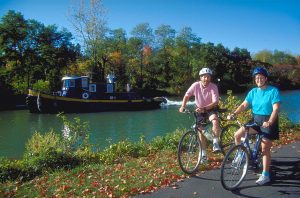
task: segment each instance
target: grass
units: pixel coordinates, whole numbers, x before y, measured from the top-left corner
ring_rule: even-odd
[[[177,163],[176,152],[174,149],[165,149],[151,154],[145,157],[136,158],[130,157],[126,158],[123,162],[109,165],[99,164],[89,164],[84,166],[80,166],[69,170],[57,170],[53,172],[47,172],[40,176],[35,177],[34,179],[26,182],[14,181],[10,181],[1,184],[0,191],[2,197],[130,197],[139,194],[150,193],[166,186],[170,186],[175,189],[177,188],[176,183],[190,177],[181,171]],[[274,146],[284,145],[295,141],[300,140],[300,133],[299,129],[292,129],[289,131],[281,134],[280,140],[274,141]],[[209,149],[209,164],[200,166],[198,174],[202,174],[204,171],[219,168],[221,164],[223,156],[221,154],[213,155]]]

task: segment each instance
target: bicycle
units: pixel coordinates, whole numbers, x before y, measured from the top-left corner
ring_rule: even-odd
[[[191,127],[191,129],[185,132],[180,139],[177,150],[177,159],[180,167],[182,171],[188,174],[192,174],[196,172],[201,162],[202,152],[202,148],[200,139],[198,133],[208,132],[208,133],[212,134],[212,124],[207,119],[198,126],[196,117],[198,112],[187,110],[186,109],[183,113],[191,114],[192,112],[194,115],[194,123]],[[235,131],[240,127],[235,124],[229,124],[223,127],[220,122],[221,131],[220,138],[221,138],[220,143],[221,152],[225,155],[230,146],[234,144],[234,139],[233,135]],[[217,109],[218,113],[223,113],[227,111],[226,109]],[[219,115],[220,121],[225,121]]]
[[[256,126],[260,126],[256,123],[242,124],[237,119],[237,123],[241,126],[245,126],[246,130],[245,136],[242,140],[241,144],[233,146],[228,152],[225,156],[221,166],[221,173],[220,177],[221,183],[224,188],[228,190],[233,190],[237,189],[244,179],[248,171],[250,163],[251,162],[252,167],[257,170],[262,168],[262,159],[261,148],[262,134],[249,134],[249,128]],[[255,144],[251,142],[255,136]]]

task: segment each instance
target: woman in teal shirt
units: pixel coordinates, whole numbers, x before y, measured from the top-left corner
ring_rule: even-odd
[[[269,169],[271,161],[271,154],[270,150],[272,146],[272,140],[279,139],[279,133],[278,116],[280,105],[280,95],[279,90],[275,87],[267,84],[268,74],[267,70],[261,67],[256,67],[253,72],[253,77],[257,86],[257,87],[252,89],[247,95],[245,99],[242,103],[233,113],[235,115],[247,109],[247,108],[251,108],[253,116],[253,120],[260,126],[250,128],[249,133],[261,133],[263,136],[261,147],[262,147],[263,163],[263,172],[255,184],[263,185],[270,182],[270,178]],[[240,144],[241,139],[245,134],[245,128],[241,127],[235,134],[235,144]]]

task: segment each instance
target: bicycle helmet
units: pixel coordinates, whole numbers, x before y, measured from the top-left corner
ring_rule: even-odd
[[[268,71],[264,68],[260,67],[256,67],[253,71],[252,75],[253,77],[257,75],[257,74],[261,74],[265,76],[266,77],[270,76],[269,75]]]
[[[207,68],[202,68],[199,72],[199,74],[200,76],[205,74],[209,74],[212,75],[213,73],[211,69]]]

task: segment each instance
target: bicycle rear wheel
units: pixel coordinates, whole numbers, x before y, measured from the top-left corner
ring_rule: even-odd
[[[197,132],[193,131],[188,131],[183,134],[183,135],[180,140],[178,147],[177,153],[177,157],[179,165],[183,172],[188,173],[186,174],[191,174],[197,171],[201,160],[201,155],[202,151],[201,147],[201,143]]]
[[[249,155],[248,151],[245,146],[241,145],[236,145],[229,150],[224,159],[222,163],[221,170],[221,174],[220,179],[223,187],[228,190],[233,190],[237,188],[242,182],[245,177],[249,167]]]
[[[230,148],[234,145],[234,134],[240,127],[238,125],[234,124],[228,124],[230,125],[226,125],[222,130],[220,136],[220,144],[221,152],[224,154],[222,155],[226,155],[226,154]]]

